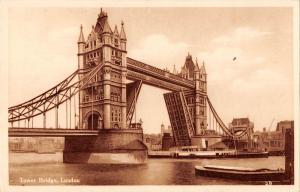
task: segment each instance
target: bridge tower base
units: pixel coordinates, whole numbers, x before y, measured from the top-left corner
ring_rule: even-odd
[[[214,144],[222,141],[222,140],[221,136],[208,136],[202,135],[204,136],[195,136],[191,137],[191,145],[193,146],[197,146],[201,148],[202,149],[208,149],[208,147]]]
[[[65,138],[65,145],[63,153],[63,163],[103,163],[116,164],[121,163],[128,164],[141,164],[147,162],[147,149],[146,145],[142,142],[143,138],[143,134],[142,129],[103,129],[99,131],[98,136],[79,136],[81,137],[67,136]]]

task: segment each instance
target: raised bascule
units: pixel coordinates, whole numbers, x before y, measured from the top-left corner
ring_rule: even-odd
[[[111,157],[117,154],[121,157],[136,162],[145,162],[147,154],[147,149],[143,142],[143,131],[140,123],[133,122],[137,101],[142,85],[146,84],[170,91],[164,95],[164,97],[172,128],[175,145],[180,146],[198,145],[202,148],[207,148],[207,146],[219,141],[224,137],[231,138],[246,137],[247,130],[242,130],[238,133],[234,133],[224,124],[209,100],[207,93],[207,75],[204,62],[199,67],[198,60],[194,62],[192,57],[189,53],[180,72],[163,70],[128,57],[127,56],[127,40],[123,21],[119,32],[117,26],[112,30],[109,24],[107,13],[101,9],[96,24],[92,28],[90,33],[85,39],[81,25],[78,43],[78,69],[62,82],[37,97],[18,105],[9,108],[9,136],[13,137],[26,136],[65,136],[64,162],[96,162],[105,156]],[[60,126],[59,107],[65,104],[66,116],[66,128]],[[47,128],[47,114],[51,111],[55,111],[55,128]],[[43,128],[34,127],[34,120],[38,117],[42,117]],[[25,122],[24,127],[20,126],[21,122]]]

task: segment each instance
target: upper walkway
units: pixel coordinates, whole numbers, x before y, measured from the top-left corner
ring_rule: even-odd
[[[55,137],[74,136],[97,136],[98,134],[98,130],[75,129],[66,129],[42,128],[10,128],[9,127],[8,132],[9,137],[35,137],[33,136],[40,137]]]
[[[189,80],[169,72],[144,63],[133,59],[128,57],[127,58],[127,78],[131,80],[141,80],[144,82],[143,83],[158,87],[164,89],[172,91],[179,91],[183,89],[194,89],[195,87],[194,81]]]

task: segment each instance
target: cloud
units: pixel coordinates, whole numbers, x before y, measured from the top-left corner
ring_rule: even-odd
[[[9,95],[17,95],[14,97],[10,97],[9,101],[9,105],[14,105],[25,101],[40,94],[41,93],[54,86],[68,76],[77,69],[77,37],[79,32],[79,28],[66,28],[55,29],[48,31],[42,36],[37,36],[34,40],[34,46],[31,38],[24,38],[19,43],[18,38],[10,38],[9,63],[9,86],[14,87],[20,87],[17,89],[9,89]],[[15,78],[15,73],[18,74],[18,79]],[[26,86],[22,86],[22,84],[26,84]]]
[[[137,48],[128,51],[129,56],[147,63],[154,66],[158,67],[162,69],[166,67],[169,69],[173,69],[173,65],[176,65],[177,69],[183,65],[185,56],[187,55],[188,45],[184,42],[171,42],[165,35],[159,34],[151,34],[142,41]]]
[[[235,79],[239,78],[243,80],[247,79],[250,72],[254,71],[263,66],[268,62],[267,58],[263,55],[258,52],[255,52],[252,47],[249,47],[250,43],[253,47],[260,46],[261,41],[267,36],[271,34],[271,32],[259,31],[258,29],[247,27],[239,27],[229,32],[214,39],[212,39],[208,46],[210,49],[205,52],[201,51],[197,53],[197,57],[205,61],[208,71],[210,71],[210,79],[215,82],[221,81],[224,82],[228,81],[229,85],[234,82]],[[237,58],[234,61],[233,58]]]
[[[212,40],[212,42],[219,45],[228,46],[236,46],[242,43],[248,43],[255,39],[257,40],[258,39],[262,37],[264,37],[271,34],[271,32],[260,31],[256,29],[248,27],[239,27],[229,33],[218,37]]]
[[[226,122],[231,121],[232,117],[245,117],[249,116],[251,120],[259,123],[254,127],[258,128],[271,118],[276,118],[280,120],[287,117],[292,116],[292,111],[287,109],[292,109],[293,104],[292,99],[292,78],[288,76],[279,69],[272,65],[273,61],[266,52],[260,51],[260,47],[269,47],[266,40],[270,37],[272,33],[258,30],[258,29],[246,27],[235,28],[230,32],[211,40],[207,45],[209,49],[197,52],[197,57],[205,61],[208,75],[208,94],[222,119]],[[236,56],[236,60],[232,59]]]

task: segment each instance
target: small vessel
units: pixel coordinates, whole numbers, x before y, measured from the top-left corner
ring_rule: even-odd
[[[207,165],[203,166],[195,166],[195,174],[197,175],[209,177],[218,177],[222,178],[239,180],[250,181],[280,181],[285,179],[286,177],[285,171],[281,169],[275,170],[268,169],[264,168],[256,169],[252,168],[236,167],[222,166],[210,165]]]
[[[237,152],[233,150],[219,151],[202,151],[198,150],[200,151],[176,151],[170,154],[174,158],[224,158],[235,157],[236,153]]]
[[[185,147],[181,147],[177,150],[171,153],[172,158],[267,158],[269,154],[268,152],[241,151],[233,150],[203,150],[201,149],[197,146],[183,146]]]

